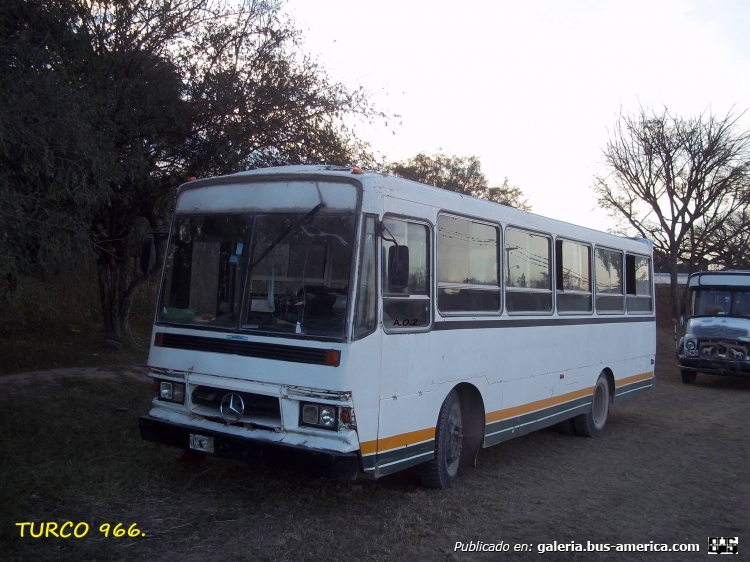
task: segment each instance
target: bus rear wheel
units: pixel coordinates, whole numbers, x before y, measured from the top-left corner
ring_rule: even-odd
[[[601,373],[594,388],[591,410],[588,413],[579,415],[573,418],[574,427],[578,435],[586,437],[596,437],[602,432],[606,424],[609,410],[610,398],[609,384],[605,374]]]
[[[681,370],[681,376],[683,384],[694,384],[696,380],[697,374],[695,371]]]
[[[450,487],[456,479],[460,463],[463,435],[463,429],[460,399],[455,389],[448,394],[441,407],[436,428],[434,458],[420,466],[420,476],[423,485],[432,488],[444,489]]]

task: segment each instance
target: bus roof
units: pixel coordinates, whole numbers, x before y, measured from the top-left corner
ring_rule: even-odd
[[[750,288],[750,271],[744,270],[726,270],[722,271],[702,271],[691,274],[688,283],[690,288],[711,287],[743,287]]]
[[[399,198],[457,213],[478,217],[491,216],[493,220],[585,240],[595,237],[597,241],[606,245],[608,238],[613,245],[640,248],[641,252],[651,254],[653,245],[650,239],[620,236],[573,223],[547,217],[489,201],[378,172],[344,166],[324,165],[294,165],[254,169],[229,175],[195,180],[182,184],[178,191],[178,196],[186,190],[220,184],[251,182],[264,177],[271,179],[290,179],[295,176],[330,178],[352,181],[361,184],[364,188],[385,187],[398,194]],[[588,212],[582,208],[582,214]]]

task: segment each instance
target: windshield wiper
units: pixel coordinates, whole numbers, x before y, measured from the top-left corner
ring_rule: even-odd
[[[326,205],[322,202],[321,202],[296,223],[292,225],[283,233],[273,241],[259,257],[256,261],[251,264],[248,269],[247,274],[249,274],[259,262],[263,260],[271,251],[293,233],[297,231],[304,223]]]

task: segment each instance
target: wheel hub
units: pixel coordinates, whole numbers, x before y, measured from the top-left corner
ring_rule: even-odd
[[[606,420],[608,408],[608,397],[606,388],[601,384],[596,387],[593,406],[593,419],[594,423],[597,427],[601,427]]]
[[[451,464],[460,458],[460,455],[462,443],[462,429],[460,421],[454,412],[452,412],[449,420],[447,436],[448,443],[447,452],[447,460],[448,464]]]

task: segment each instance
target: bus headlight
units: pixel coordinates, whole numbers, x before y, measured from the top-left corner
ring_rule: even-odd
[[[301,403],[300,426],[309,426],[338,431],[339,427],[349,429],[353,427],[353,419],[351,408],[340,408],[334,405],[324,404]]]
[[[319,407],[315,405],[309,404],[302,404],[302,423],[309,425],[317,425],[319,417]]]
[[[159,381],[159,390],[158,399],[160,400],[184,404],[184,384],[170,381]]]
[[[336,409],[333,407],[323,407],[320,411],[320,423],[323,427],[330,428],[335,426],[336,422]]]
[[[697,349],[696,348],[696,344],[695,340],[687,340],[685,344],[686,349],[691,350]]]

